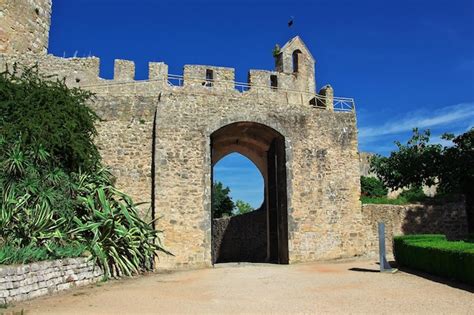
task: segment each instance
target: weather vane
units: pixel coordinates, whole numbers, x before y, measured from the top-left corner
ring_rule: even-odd
[[[290,20],[288,22],[288,27],[292,27],[292,26],[294,22],[294,16],[290,16]]]

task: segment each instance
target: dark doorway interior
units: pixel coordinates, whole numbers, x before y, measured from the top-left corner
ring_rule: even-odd
[[[225,156],[234,152],[240,153],[250,159],[257,167],[264,177],[265,189],[265,201],[260,209],[246,214],[224,219],[213,219],[212,226],[212,255],[213,263],[228,262],[266,262],[288,264],[288,237],[286,168],[285,141],[283,136],[272,128],[261,124],[250,122],[238,122],[223,127],[211,134],[211,155],[212,167]]]

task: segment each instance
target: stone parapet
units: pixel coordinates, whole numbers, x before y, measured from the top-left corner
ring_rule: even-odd
[[[72,258],[50,261],[39,262],[16,266],[0,266],[0,304],[5,304],[13,302],[23,301],[41,296],[58,292],[72,288],[86,285],[100,281],[103,276],[102,270],[86,258],[83,257],[79,258]]]

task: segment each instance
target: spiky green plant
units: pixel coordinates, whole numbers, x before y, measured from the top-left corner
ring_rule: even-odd
[[[53,181],[47,179],[51,174],[46,152],[41,147],[37,150],[22,150],[17,141],[8,147],[4,141],[0,141],[0,199],[0,237],[4,243],[13,244],[17,246],[26,246],[30,244],[44,245],[54,240],[63,240],[66,228],[67,218],[64,214],[72,210],[72,204],[67,189],[68,180],[67,176],[61,180]]]
[[[103,169],[98,172],[98,178],[95,182],[87,179],[91,175],[79,174],[80,182],[89,184],[78,188],[81,194],[78,198],[81,203],[80,207],[83,212],[73,219],[77,226],[72,232],[75,238],[88,243],[95,260],[103,268],[106,277],[115,277],[136,274],[142,271],[153,269],[153,263],[158,251],[170,254],[162,245],[158,236],[160,232],[152,228],[152,222],[145,222],[139,216],[137,206],[128,195],[107,184],[109,176],[107,171]]]

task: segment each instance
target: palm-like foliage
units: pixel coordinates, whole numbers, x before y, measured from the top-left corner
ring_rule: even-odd
[[[15,143],[9,148],[4,141],[0,141],[0,150],[5,154],[0,154],[0,238],[6,243],[21,247],[31,244],[42,245],[52,241],[63,239],[66,220],[64,214],[68,210],[72,210],[72,204],[64,190],[64,182],[51,183],[46,180],[48,175],[48,164],[44,157],[44,153],[40,150],[29,150],[25,152],[20,149],[19,143]],[[63,208],[58,211],[53,209],[58,206]]]
[[[153,263],[158,251],[168,253],[163,247],[158,237],[159,231],[154,230],[151,223],[146,223],[139,217],[137,209],[131,198],[113,187],[113,178],[106,168],[97,169],[95,173],[66,173],[59,168],[48,165],[48,153],[43,150],[31,150],[24,152],[18,149],[18,144],[14,143],[9,149],[4,142],[0,142],[4,153],[1,157],[0,190],[0,237],[3,243],[20,248],[39,246],[48,249],[70,242],[78,242],[87,246],[94,260],[102,267],[107,277],[115,277],[135,274],[145,270],[153,270]]]
[[[78,185],[77,189],[80,210],[74,220],[77,227],[71,232],[74,237],[89,244],[90,249],[97,263],[102,266],[107,277],[116,277],[123,274],[129,275],[153,268],[153,262],[158,251],[171,254],[164,249],[158,236],[160,231],[154,230],[151,223],[144,222],[139,216],[137,208],[130,197],[111,186],[110,173],[105,169],[99,169],[96,176],[84,174],[78,174]]]

